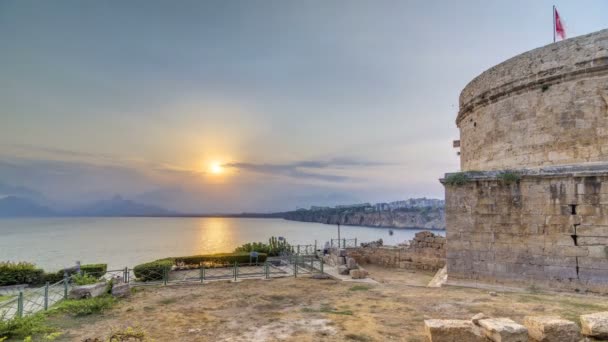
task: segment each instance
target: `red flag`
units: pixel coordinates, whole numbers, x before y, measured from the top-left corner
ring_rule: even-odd
[[[556,8],[554,6],[554,28],[555,32],[554,34],[562,39],[566,39],[566,35],[565,28],[562,22],[558,12]]]

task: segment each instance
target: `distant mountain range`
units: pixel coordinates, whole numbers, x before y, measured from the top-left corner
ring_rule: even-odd
[[[84,216],[107,217],[130,216],[179,216],[180,214],[163,208],[147,205],[124,199],[120,196],[116,196],[108,200],[104,200],[88,204],[79,208],[67,211],[54,210],[38,203],[34,200],[28,198],[15,196],[6,196],[0,199],[0,217],[42,217],[65,216]]]

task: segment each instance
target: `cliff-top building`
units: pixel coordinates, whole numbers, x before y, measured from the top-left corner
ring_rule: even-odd
[[[469,83],[461,93],[459,111],[456,122],[460,132],[461,173],[447,174],[443,180],[446,196],[447,252],[448,283],[468,285],[485,284],[545,287],[555,289],[602,292],[608,292],[608,29],[598,32],[552,44],[521,54],[484,72]]]

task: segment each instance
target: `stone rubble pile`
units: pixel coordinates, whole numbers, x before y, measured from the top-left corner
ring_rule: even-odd
[[[346,250],[342,249],[332,249],[330,254],[325,255],[323,258],[325,264],[332,266],[337,267],[339,274],[344,275],[350,275],[352,279],[363,279],[368,276],[368,272],[359,266],[354,258],[348,257]]]
[[[425,320],[425,331],[429,342],[526,342],[530,341],[541,342],[568,342],[591,341],[608,341],[608,311],[580,316],[581,330],[576,323],[554,316],[528,316],[524,318],[524,325],[519,324],[508,318],[490,318],[483,314],[477,314],[470,320],[432,319]]]
[[[388,267],[417,270],[437,271],[446,265],[446,238],[435,234],[429,231],[421,231],[416,234],[413,240],[408,243],[397,246],[381,246],[378,241],[367,243],[362,243],[361,247],[353,248],[346,248],[348,256],[353,258],[360,264],[373,264]]]

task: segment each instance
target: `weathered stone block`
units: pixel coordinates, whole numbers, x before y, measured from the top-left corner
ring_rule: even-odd
[[[580,340],[580,330],[575,323],[555,316],[529,316],[524,318],[524,325],[527,327],[529,336],[536,341],[541,342],[551,342],[555,341],[564,342],[576,342]]]
[[[477,321],[485,336],[492,341],[497,342],[528,342],[528,335],[527,328],[524,326],[519,324],[508,318],[490,318]]]
[[[69,299],[76,299],[91,298],[99,296],[106,292],[106,283],[104,282],[97,283],[88,285],[76,286],[71,289],[68,296]]]
[[[127,283],[119,283],[121,284],[117,284],[113,285],[111,292],[112,296],[117,297],[126,297],[130,295],[131,293],[130,289],[130,285]]]
[[[483,337],[475,333],[475,328],[472,322],[464,320],[447,320],[431,319],[424,321],[425,325],[425,332],[429,341],[430,342],[481,342],[485,340]]]
[[[600,312],[596,313],[590,314],[580,316],[581,324],[581,331],[583,335],[590,337],[597,338],[608,339],[608,312]]]

